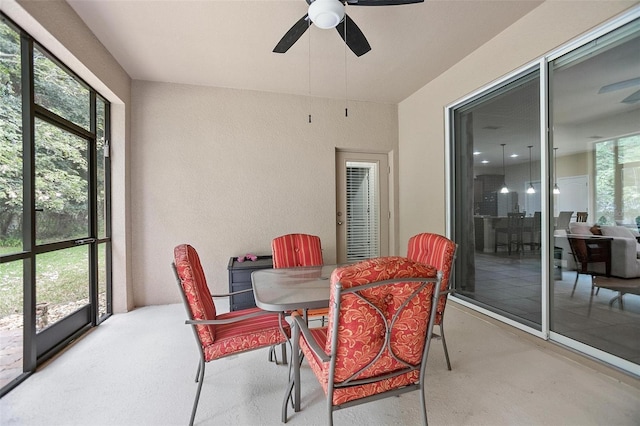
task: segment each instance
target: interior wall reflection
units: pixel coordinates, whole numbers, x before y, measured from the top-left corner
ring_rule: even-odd
[[[552,141],[555,154],[553,168],[561,193],[552,195],[556,216],[553,242],[555,266],[551,292],[550,330],[592,348],[596,356],[601,352],[618,357],[623,365],[640,364],[640,225],[640,54],[640,21],[636,20],[550,62],[549,73]]]

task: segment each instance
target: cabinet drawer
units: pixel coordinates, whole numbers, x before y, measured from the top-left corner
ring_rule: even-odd
[[[231,257],[228,264],[229,278],[229,293],[251,288],[251,275],[253,271],[261,269],[267,269],[272,268],[272,256],[268,256],[259,256],[256,261],[245,260],[244,262],[238,262],[236,257]],[[252,292],[248,292],[230,297],[230,309],[233,311],[255,307],[255,300]]]
[[[256,269],[244,269],[242,270],[234,270],[230,271],[230,282],[235,283],[247,283],[251,284],[251,273]]]
[[[252,292],[248,292],[238,295],[232,296],[230,303],[230,310],[234,311],[251,308],[256,306],[254,297]]]

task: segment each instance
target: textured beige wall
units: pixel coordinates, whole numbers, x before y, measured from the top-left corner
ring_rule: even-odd
[[[420,232],[437,232],[442,233],[446,232],[445,191],[445,137],[444,108],[455,101],[547,53],[613,17],[637,3],[632,1],[547,1],[433,81],[399,104],[399,129],[400,229],[398,238],[401,254],[406,254],[406,244],[411,235]]]
[[[170,266],[174,245],[190,242],[199,252],[213,292],[225,292],[228,287],[227,263],[230,257],[248,253],[269,254],[271,239],[284,233],[301,232],[319,235],[322,239],[325,262],[334,262],[336,257],[335,226],[335,149],[341,148],[392,153],[397,151],[397,105],[349,102],[349,118],[344,117],[344,101],[247,91],[138,81],[134,81],[132,93],[133,104],[132,151],[132,208],[133,274],[136,305],[160,304],[180,301]],[[312,115],[312,124],[308,123],[309,110]]]

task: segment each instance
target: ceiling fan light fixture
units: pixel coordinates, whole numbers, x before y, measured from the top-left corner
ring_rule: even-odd
[[[308,14],[313,24],[322,29],[327,29],[334,28],[343,20],[345,13],[345,6],[338,0],[316,0],[311,3],[308,9]]]

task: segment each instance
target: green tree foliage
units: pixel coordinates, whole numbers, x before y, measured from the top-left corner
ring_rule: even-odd
[[[40,241],[59,238],[65,239],[76,234],[86,235],[88,214],[88,141],[40,119],[35,120],[35,161],[36,207],[43,210],[37,214],[37,236]],[[23,175],[23,156],[20,39],[19,34],[4,23],[0,24],[0,241],[21,241],[22,235]],[[84,128],[89,129],[90,101],[88,89],[42,52],[34,48],[34,96],[37,104]]]
[[[34,48],[34,99],[37,104],[88,130],[90,123],[90,111],[89,107],[90,101],[89,90],[81,83],[55,63],[37,48]]]
[[[635,224],[635,217],[640,216],[640,134],[601,142],[595,144],[596,175],[595,173],[596,215],[599,224],[615,225],[617,220],[621,220],[628,224]]]
[[[19,37],[17,33],[3,23],[0,23],[0,241],[12,238],[18,242],[21,238],[21,220],[23,199],[22,180],[22,159],[21,86],[20,48]]]

